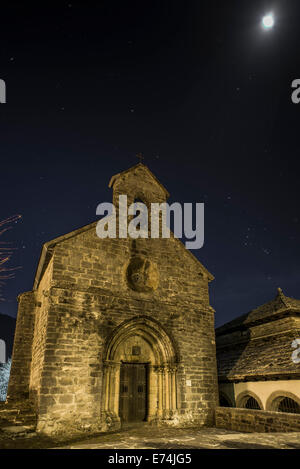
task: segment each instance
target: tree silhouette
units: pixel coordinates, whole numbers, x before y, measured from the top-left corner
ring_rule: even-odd
[[[15,274],[14,271],[20,267],[9,267],[7,266],[12,256],[15,249],[12,247],[10,242],[0,241],[0,301],[3,301],[4,299],[1,293],[1,287],[3,287],[5,280],[13,278]],[[21,217],[21,215],[14,215],[0,222],[0,236],[4,234],[7,231],[12,228],[12,224],[18,221]]]
[[[4,364],[0,365],[0,401],[5,401],[6,399],[8,385],[10,373],[11,365],[11,358],[9,358],[7,362]]]

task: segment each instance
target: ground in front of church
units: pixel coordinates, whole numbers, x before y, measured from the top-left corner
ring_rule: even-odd
[[[113,450],[118,449],[300,449],[300,433],[243,433],[220,429],[212,428],[196,428],[192,429],[158,428],[146,425],[128,426],[117,432],[102,434],[88,438],[73,440],[68,442],[57,439],[52,439],[32,434],[25,437],[0,433],[0,449],[58,448],[69,449],[109,449]]]

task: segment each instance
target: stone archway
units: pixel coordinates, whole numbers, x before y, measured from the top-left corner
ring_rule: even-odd
[[[175,415],[177,408],[177,386],[176,381],[177,361],[177,355],[171,339],[164,329],[155,321],[147,317],[137,317],[120,325],[108,342],[104,359],[103,378],[102,407],[104,414],[114,421],[120,422],[119,408],[120,402],[120,370],[122,364],[143,364],[147,366],[147,404],[146,421],[165,419],[170,419]]]
[[[300,398],[294,394],[290,392],[284,391],[279,391],[281,390],[273,392],[273,393],[268,397],[266,405],[266,410],[270,411],[274,411],[278,412],[279,410],[279,406],[282,400],[286,398],[290,399],[297,405],[295,406],[300,406]]]
[[[236,399],[236,407],[239,408],[245,408],[246,405],[250,397],[251,398],[257,403],[257,404],[260,409],[260,410],[264,410],[264,408],[261,399],[253,392],[249,390],[245,390],[238,395]]]

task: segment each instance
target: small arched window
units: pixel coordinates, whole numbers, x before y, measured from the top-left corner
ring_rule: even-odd
[[[246,399],[244,404],[244,408],[256,410],[261,410],[259,405],[256,399],[251,396]]]
[[[150,225],[149,220],[149,208],[146,202],[141,199],[142,198],[136,197],[133,202],[134,206],[134,211],[129,213],[134,213],[134,218],[136,218],[138,222],[137,221],[136,229],[139,231],[144,232],[144,235],[141,237],[148,237],[149,235],[149,229]]]
[[[143,200],[139,198],[135,198],[134,201],[134,203],[142,203],[146,205],[144,201]]]
[[[148,206],[146,202],[139,198],[135,198],[133,202],[136,206],[137,210],[137,214],[141,213],[140,212],[139,208],[138,208],[140,203],[141,204],[145,206],[146,206],[147,210],[149,211],[149,210]]]
[[[285,397],[281,399],[278,405],[278,412],[293,413],[300,414],[300,407],[298,403],[292,399],[288,397]]]

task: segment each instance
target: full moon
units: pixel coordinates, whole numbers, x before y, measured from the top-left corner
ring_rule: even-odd
[[[271,29],[274,25],[274,18],[272,14],[268,14],[263,17],[262,22],[264,29]]]

